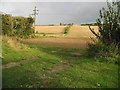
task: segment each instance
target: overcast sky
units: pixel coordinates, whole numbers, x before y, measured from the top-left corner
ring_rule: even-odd
[[[98,17],[99,19],[99,11],[102,7],[106,7],[106,2],[20,2],[22,3],[16,2],[1,2],[0,5],[0,11],[4,12],[5,13],[11,14],[15,16],[28,16],[33,13],[33,10],[35,6],[36,6],[38,10],[39,10],[38,15],[36,19],[36,25],[42,25],[55,24],[59,24],[60,22],[63,23],[72,23],[76,24],[87,23],[95,22]]]

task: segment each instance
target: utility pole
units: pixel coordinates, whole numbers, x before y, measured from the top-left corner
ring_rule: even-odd
[[[40,10],[37,10],[36,5],[33,11],[33,15],[32,13],[34,20],[34,30],[35,28],[36,16],[39,14],[37,12]]]

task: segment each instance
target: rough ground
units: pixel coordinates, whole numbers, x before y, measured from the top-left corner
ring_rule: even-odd
[[[81,39],[77,38],[79,39],[70,38],[66,38],[62,37],[64,38],[41,38],[31,39],[27,39],[23,40],[23,43],[27,44],[40,45],[54,46],[58,46],[68,48],[85,48],[86,47],[88,42],[91,42],[91,39],[89,38],[85,39],[87,40]]]

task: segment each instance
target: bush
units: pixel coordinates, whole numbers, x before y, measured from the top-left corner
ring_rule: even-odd
[[[103,8],[104,9],[100,10],[100,17],[101,18],[97,19],[96,24],[98,27],[98,32],[95,32],[94,29],[90,28],[90,25],[89,27],[90,31],[96,36],[96,39],[100,42],[96,42],[93,44],[88,44],[89,48],[88,46],[87,52],[89,56],[95,56],[93,57],[103,58],[101,59],[102,61],[105,60],[111,62],[117,62],[118,64],[118,60],[120,53],[119,51],[120,47],[120,23],[119,19],[120,21],[120,15],[119,17],[120,11],[120,2],[110,2],[112,3],[107,2],[108,9],[107,7],[107,9]]]
[[[118,45],[113,43],[109,45],[106,45],[101,42],[96,42],[98,43],[89,43],[88,46],[87,51],[87,55],[93,57],[102,59],[100,60],[102,61],[106,61],[116,63],[118,63],[118,59],[120,54],[119,50]]]
[[[69,31],[72,25],[69,25],[65,27],[64,30],[63,34],[68,34]]]
[[[120,47],[120,3],[120,2],[110,2],[112,3],[107,2],[108,9],[107,7],[107,9],[103,8],[102,9],[101,11],[100,9],[100,17],[101,18],[97,19],[96,24],[98,27],[98,32],[95,32],[94,29],[90,28],[90,27],[89,25],[90,30],[97,38],[98,39],[105,44],[109,44],[108,45],[112,43],[114,43],[119,44]]]

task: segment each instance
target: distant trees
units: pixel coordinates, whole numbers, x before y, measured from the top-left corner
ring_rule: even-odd
[[[97,23],[89,23],[91,24],[85,23],[87,24],[81,24],[81,26],[97,26]]]
[[[62,26],[62,23],[60,23],[60,26]]]
[[[61,26],[73,25],[75,23],[67,23],[69,24],[60,23],[60,27]]]
[[[11,36],[16,35],[20,37],[25,37],[29,36],[34,33],[34,31],[32,27],[32,26],[34,22],[33,18],[31,17],[14,17],[10,15],[6,14],[2,15],[2,31],[3,35],[6,35]]]
[[[118,44],[120,45],[120,2],[113,2],[111,3],[107,2],[108,9],[107,10],[104,8],[103,7],[101,11],[100,9],[100,17],[101,18],[97,19],[96,24],[98,27],[99,33],[96,33],[89,25],[90,30],[97,38],[98,39],[103,42],[103,43],[108,45],[109,44],[113,43]]]

